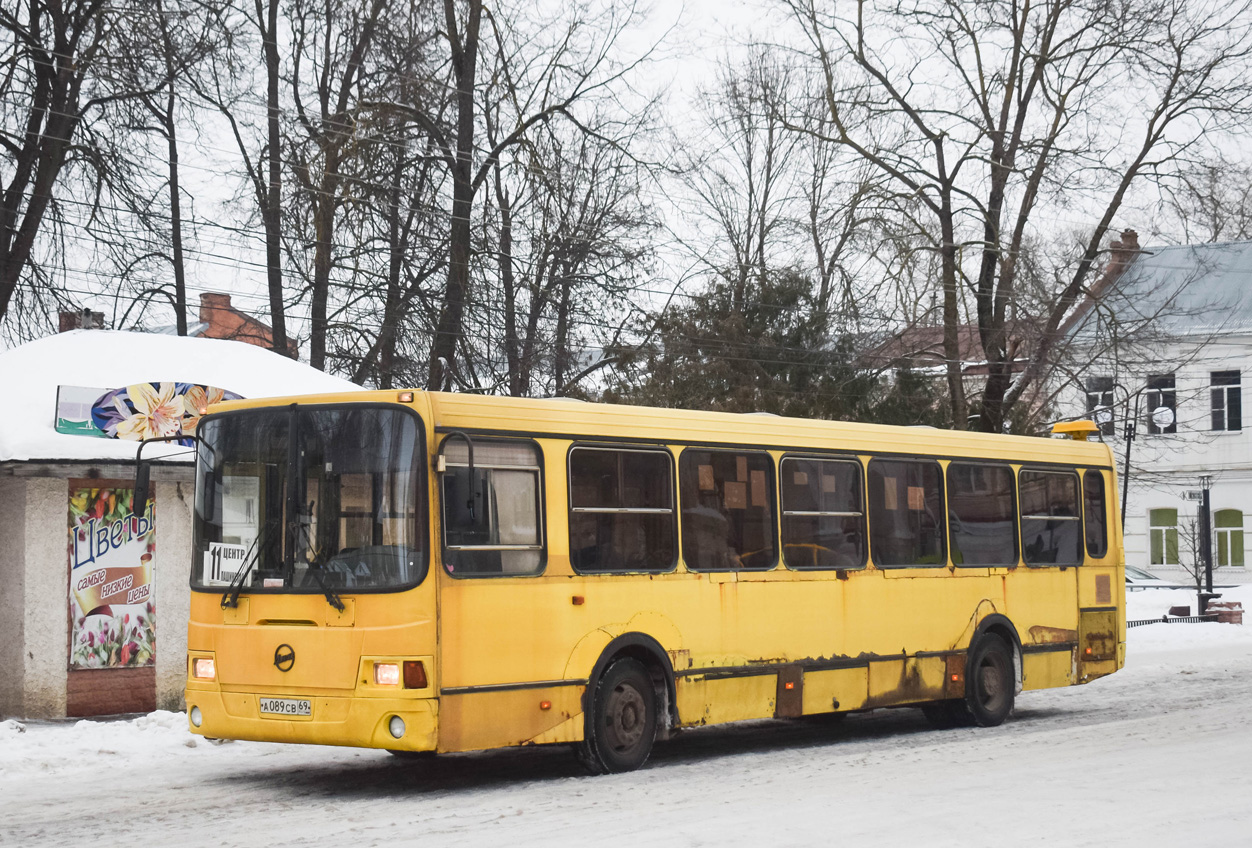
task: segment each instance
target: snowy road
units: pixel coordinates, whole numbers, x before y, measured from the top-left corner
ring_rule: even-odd
[[[638,845],[1137,846],[1252,845],[1252,622],[1247,625],[1154,625],[1131,630],[1127,669],[1084,687],[1023,694],[1014,717],[1001,728],[934,732],[915,709],[879,711],[837,723],[774,722],[692,731],[659,746],[643,772],[596,778],[584,777],[564,750],[510,751],[413,761],[369,751],[237,743],[211,745],[185,732],[182,715],[156,714],[128,723],[0,724],[0,845],[136,844],[189,846],[388,845]],[[1252,590],[1228,593],[1252,608]]]

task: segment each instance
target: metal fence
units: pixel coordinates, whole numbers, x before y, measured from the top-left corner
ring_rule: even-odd
[[[1193,623],[1216,622],[1220,619],[1216,613],[1197,616],[1163,616],[1159,618],[1139,620],[1128,620],[1126,624],[1127,628],[1158,623]]]

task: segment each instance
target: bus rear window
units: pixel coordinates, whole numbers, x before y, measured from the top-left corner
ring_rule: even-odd
[[[1081,523],[1079,515],[1078,476],[1071,472],[1022,470],[1019,475],[1021,503],[1021,529],[1024,561],[1031,565],[1077,565],[1081,560]]]
[[[943,497],[939,464],[933,461],[871,460],[868,469],[868,484],[871,542],[871,554],[876,565],[885,567],[936,566],[947,564],[943,522]]]
[[[570,514],[570,557],[573,568],[580,572],[630,572],[669,571],[675,564],[676,546],[671,459],[667,452],[652,450],[575,447],[569,456]]]
[[[774,513],[773,461],[767,453],[752,452],[685,450],[680,459],[680,478],[682,505],[683,555],[689,569],[696,570],[770,569],[776,564]]]
[[[956,565],[975,566],[1015,566],[1017,562],[1016,510],[1014,500],[1014,476],[1011,467],[952,462],[947,469],[947,492],[952,553],[952,560]]]
[[[454,576],[493,576],[538,574],[542,569],[544,548],[542,538],[540,468],[537,446],[529,442],[474,441],[474,467],[471,475],[467,445],[462,440],[448,439],[442,448],[447,467],[442,476],[444,551],[444,566]]]
[[[794,457],[786,457],[780,464],[783,555],[787,567],[798,569],[849,569],[862,567],[865,562],[865,519],[862,501],[861,465],[856,462]]]

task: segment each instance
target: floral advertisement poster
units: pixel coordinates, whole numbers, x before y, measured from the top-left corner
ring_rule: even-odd
[[[153,666],[155,645],[155,612],[152,565],[155,545],[154,502],[150,499],[141,517],[132,514],[132,489],[101,487],[72,487],[69,491],[69,533],[71,638],[69,664],[70,669],[94,669]]]
[[[187,436],[185,444],[190,444],[203,409],[219,401],[239,399],[241,395],[219,388],[189,383],[169,382],[135,383],[122,388],[108,389],[73,386],[58,386],[55,428],[59,433],[136,441],[156,437]]]

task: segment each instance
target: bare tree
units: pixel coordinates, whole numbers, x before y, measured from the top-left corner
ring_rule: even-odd
[[[1000,431],[1034,385],[1048,376],[1065,317],[1094,281],[1102,245],[1133,188],[1171,171],[1182,153],[1216,134],[1235,130],[1252,99],[1247,66],[1252,36],[1246,3],[1147,0],[1125,4],[1064,0],[1040,3],[996,0],[971,6],[958,0],[923,0],[905,5],[864,1],[831,7],[809,0],[781,0],[804,36],[820,85],[821,104],[830,127],[820,136],[872,165],[901,200],[920,205],[924,217],[910,222],[931,235],[938,262],[946,369],[953,422],[959,428],[974,415],[981,430]],[[1085,219],[1072,254],[1042,258],[1049,296],[1029,318],[1039,331],[1028,349],[1013,349],[1010,333],[1014,309],[1021,306],[1020,262],[1029,239],[1054,228],[1056,217]],[[964,376],[960,332],[966,323],[975,326],[987,373],[975,400]],[[789,110],[788,124],[805,131],[805,114]]]
[[[35,259],[40,236],[47,224],[57,227],[70,216],[88,217],[93,194],[89,189],[83,193],[88,205],[86,213],[76,202],[59,203],[56,190],[68,179],[90,186],[96,182],[98,165],[109,158],[106,153],[80,141],[84,125],[102,119],[103,110],[111,103],[135,93],[116,91],[106,58],[110,37],[125,22],[101,0],[61,2],[54,0],[29,0],[0,8],[0,133],[0,181],[0,321],[7,316],[23,278],[30,276],[50,288],[50,279]],[[37,286],[30,287],[32,306],[38,299]]]
[[[361,150],[353,147],[359,118],[362,80],[380,16],[387,11],[387,0],[372,0],[364,6],[339,0],[293,0],[289,13],[292,29],[292,68],[290,77],[296,122],[304,135],[303,143],[292,143],[293,166],[309,216],[313,248],[310,305],[310,365],[326,370],[327,320],[335,245],[336,215],[343,203],[344,161]]]

